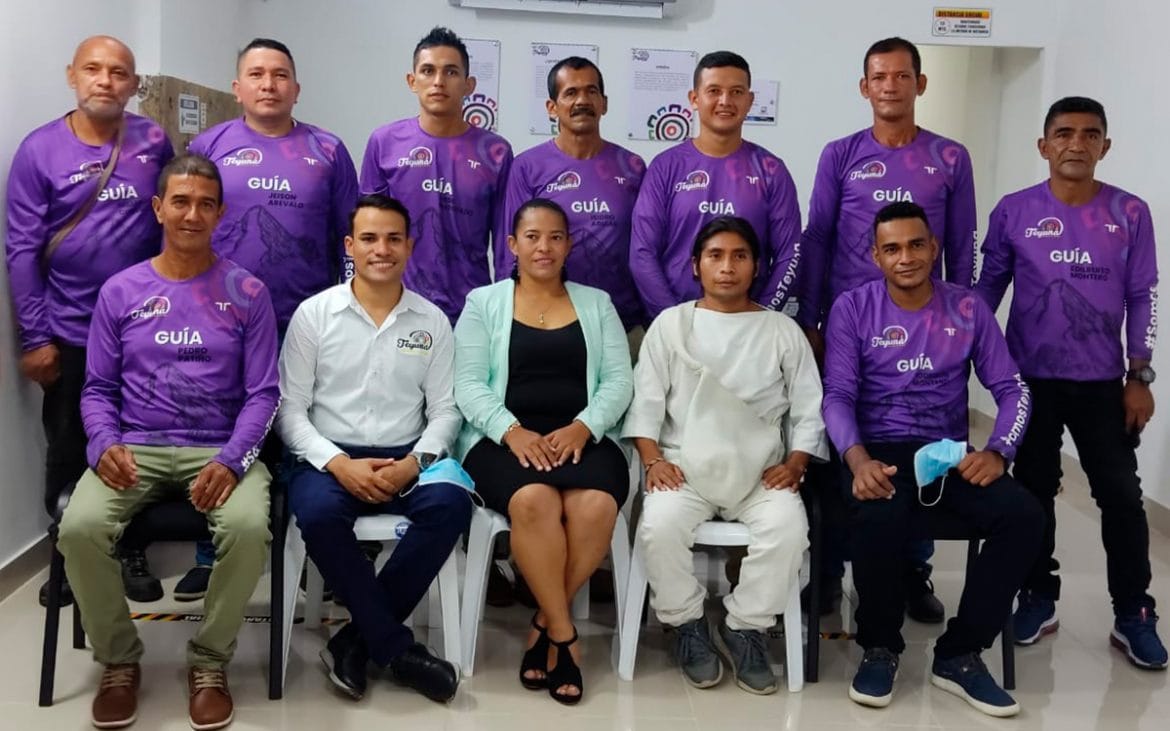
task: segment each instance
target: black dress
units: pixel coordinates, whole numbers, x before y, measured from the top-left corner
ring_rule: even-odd
[[[526,429],[545,434],[570,424],[587,405],[586,368],[587,350],[579,320],[554,331],[534,328],[513,320],[509,352],[509,375],[504,404]],[[611,495],[620,507],[626,499],[629,489],[628,464],[619,446],[604,436],[600,441],[587,440],[580,462],[574,465],[571,460],[549,472],[523,467],[509,449],[484,437],[466,455],[462,465],[476,482],[476,489],[489,508],[505,515],[512,495],[525,485],[536,483],[548,484],[558,489],[589,488],[601,490]]]

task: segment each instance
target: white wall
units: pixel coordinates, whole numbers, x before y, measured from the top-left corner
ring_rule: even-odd
[[[0,77],[0,97],[7,99],[0,120],[0,198],[6,190],[8,170],[13,152],[27,132],[74,107],[75,101],[65,82],[64,68],[70,62],[76,44],[86,36],[101,33],[117,36],[138,52],[139,71],[154,68],[144,63],[157,64],[157,18],[150,0],[105,0],[101,3],[72,0],[43,0],[38,3],[4,3],[4,22],[0,27],[0,63],[7,72]],[[0,468],[0,567],[42,536],[48,523],[42,506],[44,438],[40,422],[40,390],[19,376],[18,353],[6,268],[0,268]],[[0,239],[5,235],[5,220],[0,216]]]

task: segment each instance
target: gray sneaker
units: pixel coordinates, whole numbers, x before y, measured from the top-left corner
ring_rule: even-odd
[[[725,623],[720,623],[715,642],[716,649],[729,663],[737,684],[740,688],[753,694],[764,695],[775,693],[778,688],[777,679],[771,668],[772,663],[765,633],[753,630],[733,630],[727,627]]]
[[[707,688],[715,686],[722,680],[723,668],[712,642],[709,625],[704,617],[678,626],[675,630],[675,641],[674,654],[685,678],[690,684],[698,688]]]

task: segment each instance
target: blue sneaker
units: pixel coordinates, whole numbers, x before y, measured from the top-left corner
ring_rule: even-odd
[[[932,667],[931,680],[932,684],[963,699],[974,708],[988,715],[996,717],[1009,717],[1019,713],[1020,707],[1013,698],[996,683],[977,653],[969,653],[945,660],[935,657]]]
[[[898,655],[885,648],[871,648],[866,650],[849,689],[849,698],[860,705],[880,708],[888,706],[891,702],[899,663]]]
[[[1109,640],[1112,645],[1124,651],[1131,663],[1140,668],[1156,670],[1166,669],[1168,660],[1167,651],[1156,632],[1157,614],[1150,607],[1143,607],[1135,614],[1117,618]]]
[[[1045,635],[1055,633],[1059,627],[1059,621],[1055,616],[1055,602],[1024,589],[1019,593],[1017,607],[1012,619],[1015,643],[1024,646],[1034,644]]]

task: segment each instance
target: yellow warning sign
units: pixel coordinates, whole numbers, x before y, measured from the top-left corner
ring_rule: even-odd
[[[933,12],[932,35],[946,37],[990,37],[991,31],[992,10],[988,8],[962,8],[934,7]]]

